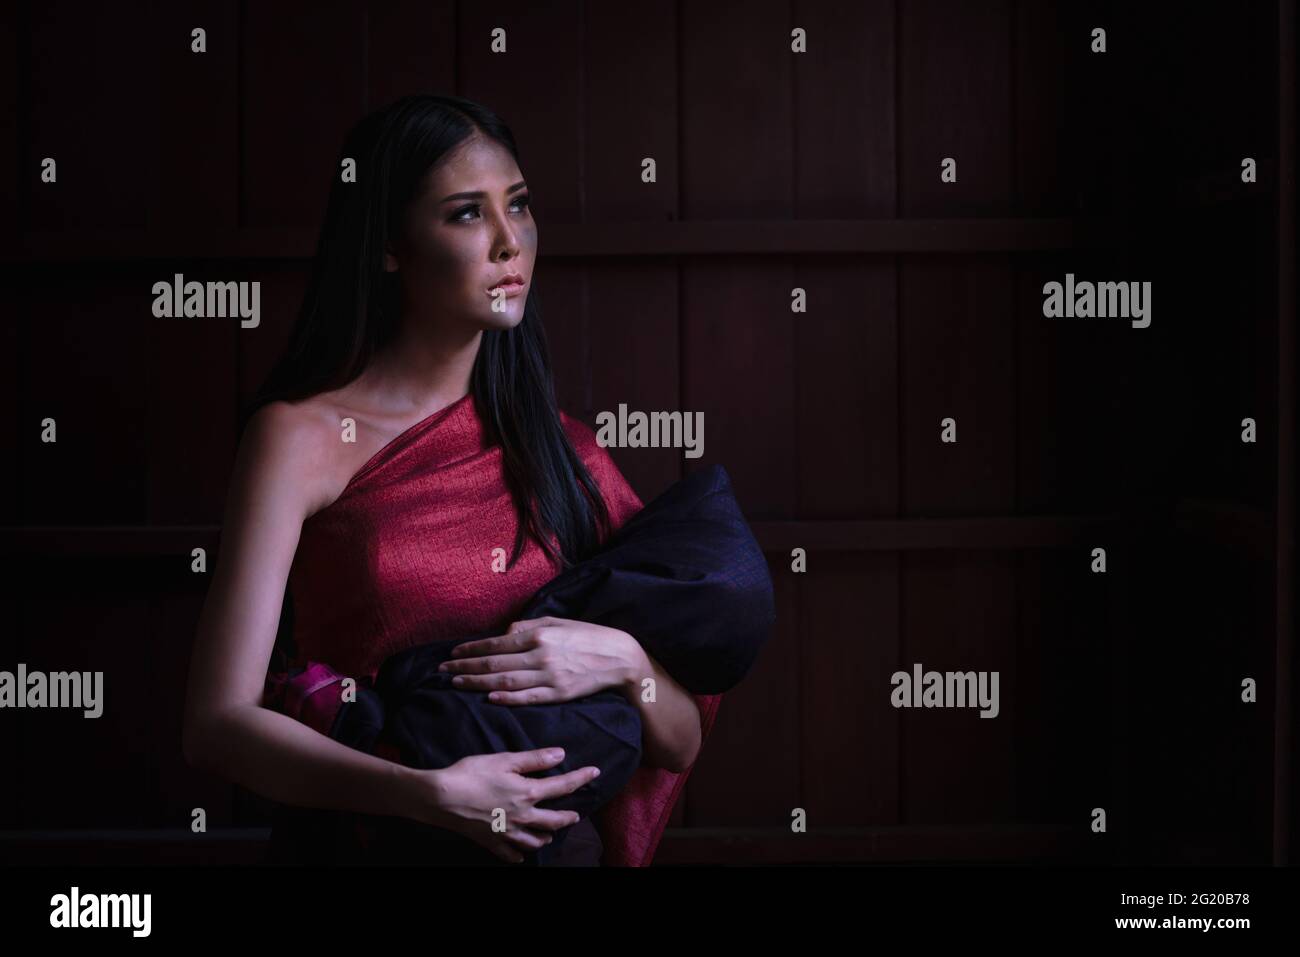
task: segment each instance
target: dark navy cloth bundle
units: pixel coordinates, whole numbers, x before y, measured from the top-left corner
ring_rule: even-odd
[[[775,621],[772,583],[765,558],[741,512],[724,466],[714,465],[681,479],[624,523],[597,555],[568,569],[539,590],[521,617],[527,619],[547,616],[575,618],[629,632],[672,677],[694,695],[721,694],[734,688],[752,666]]]
[[[772,584],[765,558],[740,511],[725,468],[717,464],[679,480],[621,526],[597,553],[564,571],[537,592],[518,619],[550,616],[581,620],[627,631],[683,687],[694,694],[719,694],[734,688],[748,671],[771,632],[775,616]],[[453,688],[450,674],[437,671],[456,645],[491,635],[484,634],[412,647],[385,660],[372,687],[358,686],[355,701],[341,705],[330,733],[336,740],[372,754],[381,749],[412,768],[442,768],[470,755],[558,746],[566,749],[563,763],[542,773],[546,777],[594,764],[603,771],[595,780],[563,798],[540,802],[541,807],[574,810],[586,819],[616,795],[641,763],[641,722],[637,707],[619,692],[608,690],[578,700],[534,705],[501,705],[487,701],[486,692]],[[435,846],[446,850],[447,833],[401,818],[365,818],[368,842],[381,859],[398,853],[417,860]],[[558,857],[568,828],[555,832],[552,844],[526,857],[531,864],[545,864]]]

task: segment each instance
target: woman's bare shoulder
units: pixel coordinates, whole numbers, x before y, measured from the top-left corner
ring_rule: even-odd
[[[262,406],[250,417],[241,442],[239,457],[248,482],[259,486],[280,489],[285,496],[296,489],[296,502],[304,519],[336,498],[343,484],[336,478],[339,468],[339,412],[332,403],[313,397],[295,402],[274,401]]]

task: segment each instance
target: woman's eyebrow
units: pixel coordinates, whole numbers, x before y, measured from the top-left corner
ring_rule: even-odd
[[[455,200],[462,199],[479,199],[486,198],[488,194],[483,191],[468,191],[466,192],[454,193],[442,199],[439,203],[444,203]],[[526,187],[525,181],[519,181],[506,189],[504,194],[509,195],[517,191]]]

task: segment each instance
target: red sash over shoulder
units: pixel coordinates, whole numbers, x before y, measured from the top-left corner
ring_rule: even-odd
[[[484,447],[484,429],[471,393],[398,435],[363,466],[334,503],[306,519],[288,582],[293,603],[296,664],[319,663],[329,666],[295,679],[286,711],[326,732],[339,702],[328,671],[372,681],[386,657],[414,645],[491,630],[502,634],[535,593],[560,570],[530,538],[516,566],[502,572],[512,550],[517,524],[513,503],[504,481],[500,447]],[[648,866],[689,772],[675,773],[643,765],[598,816],[606,866]],[[602,493],[615,529],[644,506],[589,427],[561,412],[565,431]],[[695,696],[705,737],[714,722],[721,695]]]

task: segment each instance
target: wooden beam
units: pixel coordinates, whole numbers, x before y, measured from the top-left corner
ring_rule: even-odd
[[[939,549],[1001,550],[1080,547],[1105,539],[1144,537],[1167,530],[1259,555],[1267,555],[1272,547],[1273,516],[1257,508],[1231,502],[1186,499],[1176,501],[1168,512],[964,517],[802,521],[760,520],[749,523],[760,546],[768,553],[787,553],[793,547],[834,551],[909,551]],[[217,548],[221,529],[219,525],[186,526],[0,526],[0,556],[70,556],[93,555],[152,556],[188,553],[193,547]]]
[[[933,219],[929,218],[848,220],[641,221],[598,223],[543,223],[540,258],[662,257],[666,256],[935,253],[1045,251],[1121,245],[1130,228],[1126,221],[1016,218]],[[314,255],[317,236],[307,231],[248,227],[239,229],[165,230],[99,229],[26,232],[0,246],[0,265],[25,265],[76,261],[111,262],[269,260],[309,261]]]
[[[1288,866],[1292,861],[1294,717],[1293,702],[1295,606],[1295,393],[1296,305],[1295,282],[1295,230],[1296,226],[1295,155],[1295,39],[1296,21],[1294,0],[1280,0],[1278,10],[1279,35],[1278,194],[1278,436],[1276,526],[1276,623],[1273,827],[1273,865]]]

